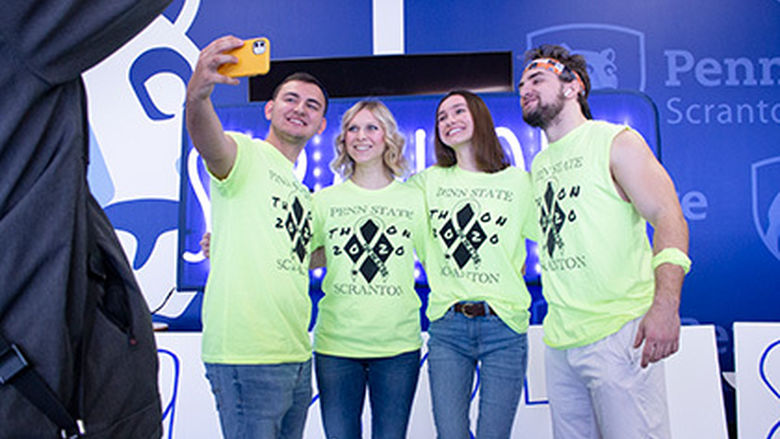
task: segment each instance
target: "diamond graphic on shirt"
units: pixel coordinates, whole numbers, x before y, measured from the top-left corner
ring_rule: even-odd
[[[455,248],[451,254],[459,268],[463,268],[472,259],[479,264],[479,257],[477,251],[488,237],[477,220],[477,215],[471,204],[467,203],[456,212],[454,218],[451,218],[441,227],[440,234],[448,250]]]
[[[566,214],[556,196],[556,191],[553,186],[552,182],[548,182],[540,209],[540,224],[542,231],[545,236],[544,241],[544,246],[549,256],[552,258],[556,250],[564,246],[563,242],[560,236],[560,232],[567,220]]]
[[[352,235],[347,242],[345,249],[348,255],[353,262],[353,263],[357,263],[357,262],[365,252],[363,246],[359,240],[358,241],[357,235]]]
[[[376,244],[372,248],[374,254],[384,263],[385,263],[394,249],[393,245],[385,235],[381,234],[377,240]]]
[[[298,229],[297,224],[294,218],[292,213],[289,213],[285,222],[285,227],[288,233],[290,240],[294,242]]]
[[[294,198],[285,221],[285,228],[293,245],[293,252],[298,256],[299,262],[303,262],[307,252],[307,247],[311,237],[311,233],[310,220],[304,209],[302,204],[296,196]]]
[[[370,283],[379,272],[387,272],[385,264],[395,248],[385,234],[381,232],[379,227],[372,219],[368,219],[359,228],[359,232],[350,237],[345,246],[346,253],[349,257],[358,267],[356,271],[359,271],[366,281]]]

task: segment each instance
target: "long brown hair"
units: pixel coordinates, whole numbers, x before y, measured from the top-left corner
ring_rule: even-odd
[[[464,90],[455,90],[448,93],[439,103],[436,110],[434,124],[436,133],[434,147],[437,161],[435,165],[443,167],[451,167],[457,163],[456,153],[452,148],[443,143],[439,132],[438,115],[441,105],[445,100],[454,95],[461,95],[465,100],[473,121],[474,129],[472,141],[476,164],[480,171],[488,173],[494,173],[509,167],[510,163],[504,151],[496,134],[493,120],[490,112],[483,100],[477,94]]]

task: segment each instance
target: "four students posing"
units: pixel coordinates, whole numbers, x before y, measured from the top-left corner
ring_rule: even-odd
[[[550,211],[544,191],[558,180],[546,180],[511,166],[498,140],[489,110],[476,94],[454,90],[440,101],[435,114],[435,165],[401,183],[407,167],[403,154],[404,140],[389,109],[378,101],[359,101],[344,114],[332,166],[345,182],[322,190],[313,197],[311,234],[314,266],[324,263],[327,268],[314,336],[315,365],[323,422],[327,438],[358,438],[365,390],[369,389],[373,438],[405,437],[419,372],[420,346],[419,298],[414,288],[414,251],[424,264],[431,289],[427,314],[430,320],[428,358],[434,420],[439,438],[469,438],[469,409],[475,372],[480,371],[480,404],[476,432],[478,438],[509,438],[525,376],[530,298],[523,279],[526,239],[542,240],[549,257],[561,243],[559,215]],[[590,400],[578,414],[568,407],[561,382],[549,382],[555,437],[667,437],[668,425],[664,396],[652,393],[664,376],[656,366],[649,375],[643,367],[674,353],[679,335],[679,290],[687,265],[687,228],[667,195],[674,190],[664,170],[640,148],[647,146],[631,132],[614,128],[604,135],[602,152],[595,151],[595,166],[608,166],[615,193],[606,195],[610,204],[637,225],[648,219],[661,229],[654,258],[638,225],[627,232],[643,250],[631,250],[633,265],[604,278],[600,272],[590,276],[591,287],[582,296],[563,273],[543,273],[543,278],[555,286],[545,324],[548,363],[557,355],[569,355],[555,340],[563,322],[548,320],[573,313],[587,305],[591,315],[602,315],[599,285],[618,288],[610,294],[617,298],[627,293],[633,306],[609,319],[602,337],[627,331],[626,364],[621,365],[632,382],[652,375],[651,386],[627,387],[648,398],[616,399],[619,390],[598,394],[586,376],[571,375],[565,385],[583,385],[582,400]],[[520,87],[525,121],[543,128],[552,142],[574,131],[590,117],[586,99],[590,88],[586,73],[576,61],[569,67],[571,56],[563,49],[542,49],[526,67]],[[240,155],[231,151],[230,166],[223,166],[203,154],[219,186]],[[594,216],[579,222],[592,225],[604,201],[590,196],[589,186],[581,191]],[[549,367],[579,367],[564,357],[548,366],[548,380],[560,374]],[[642,279],[642,297],[617,275],[628,279]],[[226,419],[214,378],[210,377],[225,431]],[[605,408],[627,406],[630,419]],[[601,253],[584,242],[579,251]],[[576,224],[567,226],[567,234],[584,230]],[[595,371],[606,363],[591,358]],[[244,142],[234,135],[226,138],[231,144]],[[610,192],[611,183],[593,193]],[[627,177],[633,168],[642,178]],[[584,418],[570,424],[575,416]]]

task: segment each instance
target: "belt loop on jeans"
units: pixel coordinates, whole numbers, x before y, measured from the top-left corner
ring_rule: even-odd
[[[496,315],[495,311],[491,308],[487,302],[482,301],[480,302],[459,302],[453,305],[451,308],[454,312],[462,314],[469,318],[482,317],[492,315]]]

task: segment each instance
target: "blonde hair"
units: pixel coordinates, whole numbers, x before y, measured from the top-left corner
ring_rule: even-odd
[[[361,111],[366,109],[377,119],[384,132],[385,151],[383,155],[384,164],[394,176],[402,178],[408,173],[409,166],[404,154],[405,138],[399,133],[395,119],[390,111],[382,102],[374,100],[361,100],[348,109],[342,117],[340,132],[335,141],[335,157],[330,165],[331,169],[345,180],[349,178],[354,171],[354,160],[348,155],[345,143],[346,132],[353,118]]]

